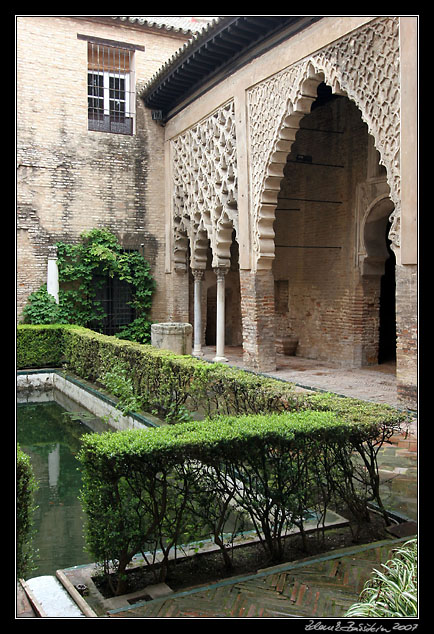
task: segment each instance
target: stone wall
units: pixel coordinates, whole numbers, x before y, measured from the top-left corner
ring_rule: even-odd
[[[136,92],[183,43],[186,38],[137,28],[64,17],[21,16],[17,18],[17,212],[17,283],[18,317],[30,293],[46,281],[48,247],[57,241],[74,242],[83,231],[103,226],[115,233],[124,248],[143,250],[144,256],[150,263],[158,287],[152,311],[161,319],[166,319],[166,300],[164,266],[165,227],[161,220],[164,216],[164,129],[151,120],[151,114],[136,98],[136,132],[133,136],[88,130],[87,111],[87,42],[77,38],[78,34],[137,45],[145,48],[134,52]]]
[[[417,336],[418,300],[418,290],[417,269],[416,265],[402,265],[396,267],[397,305],[396,316],[397,338],[397,379],[398,393],[402,402],[412,408],[417,407],[418,361],[418,340]]]

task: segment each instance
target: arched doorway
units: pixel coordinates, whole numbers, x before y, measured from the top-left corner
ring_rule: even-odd
[[[391,313],[392,278],[388,271],[380,301],[380,279],[388,253],[384,240],[386,227],[393,205],[388,197],[364,225],[367,238],[373,246],[366,263],[382,267],[381,275],[365,284],[358,263],[358,226],[357,207],[358,185],[370,179],[385,184],[384,168],[372,169],[372,138],[356,104],[346,96],[334,94],[329,86],[321,81],[309,112],[300,119],[297,132],[285,165],[275,212],[275,255],[273,273],[282,297],[287,297],[287,311],[281,310],[276,322],[276,341],[288,336],[298,341],[297,356],[335,362],[345,366],[356,367],[378,361],[379,331],[379,305],[382,305],[382,343],[393,338],[385,316]],[[381,252],[377,253],[379,227],[381,227]]]
[[[394,209],[394,205],[386,194],[376,199],[370,204],[365,212],[362,229],[362,255],[360,263],[360,270],[365,304],[371,308],[366,311],[366,320],[364,348],[365,348],[364,360],[366,364],[380,364],[396,361],[396,325],[395,270],[396,260],[390,245],[389,235],[391,224],[389,219]],[[375,329],[369,329],[369,324],[376,324]]]

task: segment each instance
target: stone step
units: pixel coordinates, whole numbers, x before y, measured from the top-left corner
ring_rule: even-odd
[[[46,618],[54,617],[61,618],[85,618],[85,616],[57,578],[49,575],[44,575],[21,582],[28,597],[39,617]]]

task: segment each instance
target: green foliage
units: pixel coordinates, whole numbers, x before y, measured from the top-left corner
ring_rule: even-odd
[[[30,294],[29,296],[27,305],[23,308],[23,315],[25,323],[34,324],[47,324],[66,323],[63,319],[60,308],[52,295],[48,293],[46,284],[43,284],[38,290]]]
[[[16,465],[16,490],[17,500],[16,509],[17,515],[16,524],[17,546],[17,578],[24,578],[32,571],[35,552],[32,547],[33,513],[36,507],[34,505],[34,496],[37,486],[29,458],[17,444]]]
[[[126,368],[117,362],[100,378],[101,382],[111,394],[115,395],[118,399],[117,408],[124,414],[135,412],[142,410],[143,406],[142,400],[134,394],[132,379],[128,374]]]
[[[384,564],[381,570],[376,570],[366,584],[360,596],[360,601],[352,606],[347,612],[345,616],[355,618],[394,618],[417,617],[417,539],[408,540],[401,548],[395,549],[393,558]]]
[[[124,252],[116,237],[105,229],[95,229],[81,234],[79,242],[73,244],[57,243],[59,279],[59,304],[47,293],[46,284],[29,296],[28,303],[23,311],[24,321],[30,324],[74,324],[84,326],[101,323],[104,317],[104,311],[101,304],[96,298],[96,286],[105,284],[105,277],[116,277],[131,285],[133,292],[132,305],[135,311],[136,317],[133,322],[122,328],[118,334],[120,338],[143,342],[150,341],[150,322],[148,317],[152,302],[152,297],[155,285],[151,275],[149,265],[138,252]]]
[[[168,554],[171,547],[180,546],[192,523],[206,528],[224,552],[221,536],[230,507],[234,505],[248,515],[272,562],[280,562],[284,552],[284,534],[296,525],[304,535],[306,509],[316,509],[318,526],[323,522],[328,506],[340,492],[340,483],[353,478],[353,471],[347,460],[358,442],[369,437],[367,426],[357,429],[331,412],[307,411],[216,418],[145,430],[136,430],[85,436],[79,458],[84,476],[82,501],[88,517],[87,540],[88,548],[96,557],[118,561],[118,571],[123,572],[134,553],[149,549],[150,542],[164,552],[163,580],[169,561]],[[364,497],[364,490],[354,486],[351,494]],[[371,439],[377,435],[377,429],[374,424],[370,430]]]
[[[16,360],[18,369],[29,368],[38,368],[59,367],[63,359],[63,346],[64,328],[59,325],[17,325],[17,339]]]

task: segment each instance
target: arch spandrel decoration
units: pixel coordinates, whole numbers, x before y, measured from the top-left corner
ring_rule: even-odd
[[[185,268],[188,240],[190,241],[192,268],[205,268],[208,239],[210,240],[213,254],[213,267],[229,266],[231,238],[233,228],[238,233],[236,140],[234,102],[230,101],[202,121],[172,140],[173,174],[173,218],[174,240],[174,265],[176,270]]]
[[[334,93],[345,95],[357,105],[380,154],[380,161],[386,168],[391,198],[394,204],[394,211],[391,217],[392,225],[389,235],[395,254],[400,245],[400,165],[399,161],[400,121],[399,40],[399,17],[386,17],[375,20],[311,57],[280,72],[248,90],[248,111],[251,158],[250,162],[252,193],[254,268],[259,269],[270,269],[274,258],[274,229],[275,209],[286,158],[291,149],[301,118],[310,111],[311,104],[315,100],[317,85],[323,81],[331,87]]]

